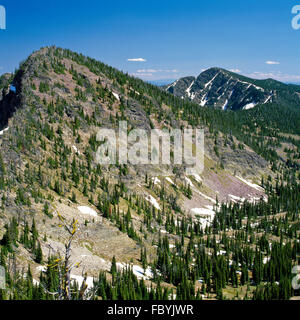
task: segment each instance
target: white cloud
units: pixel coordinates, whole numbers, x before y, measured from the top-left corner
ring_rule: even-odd
[[[132,73],[133,76],[138,77],[150,77],[154,75],[151,73]]]
[[[259,79],[267,79],[269,78],[277,80],[283,82],[299,82],[300,80],[300,75],[290,74],[286,74],[279,71],[277,72],[257,72],[258,71],[249,74],[245,74],[245,76],[252,78]]]
[[[241,73],[241,70],[239,69],[232,69],[228,70],[234,73]]]
[[[127,61],[132,62],[146,62],[147,60],[143,58],[133,58],[131,59],[127,59]]]
[[[279,65],[280,63],[281,62],[273,61],[266,61],[266,64],[271,65]]]
[[[141,69],[137,70],[137,73],[178,73],[179,71],[175,69],[171,70],[157,69]]]
[[[136,71],[138,72],[136,73],[155,73],[159,71],[152,69],[140,69]]]

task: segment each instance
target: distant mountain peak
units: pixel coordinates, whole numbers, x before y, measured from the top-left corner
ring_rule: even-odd
[[[212,107],[225,110],[247,110],[252,108],[259,104],[265,104],[274,102],[278,99],[277,92],[279,90],[290,90],[291,86],[290,87],[277,81],[272,79],[262,80],[255,80],[218,67],[212,67],[202,72],[197,78],[193,77],[185,77],[177,80],[168,86],[165,86],[165,90],[183,99],[187,99],[202,106]]]

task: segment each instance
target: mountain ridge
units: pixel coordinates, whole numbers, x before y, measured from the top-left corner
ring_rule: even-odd
[[[1,259],[7,261],[14,255],[20,273],[30,265],[31,280],[18,286],[26,288],[34,280],[46,287],[55,271],[49,272],[49,255],[64,255],[66,232],[60,226],[62,217],[68,221],[77,221],[78,227],[72,249],[72,262],[83,262],[79,269],[73,271],[72,278],[84,280],[83,272],[103,284],[116,276],[116,265],[124,271],[127,264],[133,267],[128,271],[135,287],[125,281],[121,284],[133,291],[143,278],[146,298],[148,289],[164,287],[167,299],[175,291],[178,298],[192,298],[203,289],[203,299],[219,298],[220,294],[218,286],[220,277],[211,266],[216,265],[218,270],[235,270],[228,281],[224,276],[224,297],[233,298],[238,291],[235,284],[238,280],[246,294],[246,283],[236,278],[235,271],[246,273],[252,278],[255,249],[267,260],[269,252],[265,252],[265,241],[274,242],[275,251],[281,239],[278,235],[280,231],[284,240],[289,243],[297,238],[297,209],[300,156],[300,144],[297,134],[297,117],[282,119],[281,108],[270,103],[271,112],[260,106],[246,112],[225,112],[208,107],[198,108],[196,104],[176,97],[140,80],[129,76],[100,62],[69,50],[55,47],[48,47],[35,52],[25,61],[11,78],[4,80],[3,95],[0,100],[0,118],[6,130],[0,130],[0,235]],[[142,165],[122,165],[100,166],[94,160],[98,146],[97,133],[100,128],[116,129],[119,121],[127,121],[129,130],[139,128],[148,132],[154,128],[169,130],[173,128],[202,128],[205,133],[204,172],[198,176],[186,176],[182,168],[171,166],[172,175],[165,177],[166,167],[148,168]],[[111,297],[108,284],[107,291],[97,291],[97,295],[103,299]],[[245,249],[252,258],[247,263],[240,259]],[[257,296],[253,285],[247,294],[251,297]],[[8,292],[17,297],[13,285]],[[123,288],[118,297],[127,298]],[[201,260],[210,267],[203,269]],[[117,290],[115,281],[111,290]],[[43,287],[38,287],[39,293],[43,292]],[[10,91],[10,84],[17,89]],[[205,282],[203,287],[198,279]]]
[[[262,80],[252,79],[221,68],[214,67],[204,71],[197,77],[187,77],[181,78],[169,85],[163,87],[164,90],[183,99],[187,99],[198,104],[203,107],[204,106],[212,107],[224,110],[231,110],[250,109],[258,105],[276,102],[285,103],[292,100],[297,102],[300,106],[299,92],[300,94],[300,86],[284,84],[278,81],[271,79]],[[288,94],[292,97],[287,98]]]

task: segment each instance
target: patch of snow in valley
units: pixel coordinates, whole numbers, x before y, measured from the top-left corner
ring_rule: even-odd
[[[222,105],[222,110],[226,110],[226,109],[228,105],[228,99],[226,99],[226,100],[223,106]]]
[[[33,285],[38,286],[39,286],[40,282],[35,279],[32,279],[33,283]]]
[[[238,80],[239,83],[247,84],[248,86],[248,88],[246,89],[248,89],[252,86],[256,88],[256,89],[264,92],[265,90],[264,89],[253,84],[248,82],[243,82],[245,81]]]
[[[270,95],[265,101],[263,104],[265,104],[269,102],[272,97],[272,95]]]
[[[247,199],[244,198],[241,198],[237,196],[229,194],[228,196],[234,200],[239,202],[243,202]]]
[[[146,271],[141,267],[136,265],[133,265],[132,270],[133,268],[133,272],[137,277],[139,279],[149,280],[149,279],[153,278],[153,274],[150,267],[147,268]]]
[[[152,178],[154,185],[160,184],[161,182],[157,177],[153,177],[155,178]]]
[[[198,183],[201,183],[202,182],[202,178],[197,174],[196,175],[195,173],[194,178]]]
[[[259,225],[259,224],[257,221],[256,223],[252,223],[249,225],[253,228],[260,226]]]
[[[200,104],[201,106],[205,106],[208,100],[207,98],[207,94],[203,97],[202,98]]]
[[[196,214],[201,215],[205,215],[209,216],[213,219],[215,215],[215,213],[213,209],[213,206],[206,206],[206,208],[194,208],[190,210]]]
[[[262,88],[253,84],[251,85],[254,86],[256,89],[264,92],[265,90]]]
[[[194,92],[192,92],[190,98],[192,100],[194,100],[196,96],[196,93]]]
[[[167,177],[165,178],[170,184],[175,185],[173,181],[172,182],[171,178]]]
[[[72,147],[75,152],[79,154],[80,154],[80,152],[77,148],[77,147],[73,145]]]
[[[246,105],[243,107],[243,110],[248,110],[253,108],[258,104],[256,103],[250,103]]]
[[[82,214],[89,215],[96,217],[98,216],[97,212],[94,210],[88,207],[84,206],[79,206],[78,209]]]
[[[259,191],[264,191],[264,189],[258,185],[250,182],[240,177],[237,177],[237,178],[249,186]]]
[[[118,94],[113,92],[112,93],[117,100],[120,101],[120,98]]]
[[[45,266],[39,266],[35,269],[41,272],[46,272],[47,271],[47,267]]]
[[[203,229],[205,229],[205,228],[210,226],[212,222],[210,219],[206,218],[207,219],[203,218],[197,218],[197,219],[200,223]]]
[[[79,288],[81,288],[82,284],[84,280],[84,277],[82,276],[75,275],[71,274],[70,278],[77,283]],[[94,278],[92,277],[87,277],[86,282],[86,283],[88,287],[88,288],[92,288],[94,285]]]
[[[8,131],[9,129],[9,127],[5,128],[4,130],[0,131],[0,136],[4,134],[4,132]]]
[[[250,198],[251,199],[247,201],[251,203],[255,203],[259,202],[260,198],[256,197],[252,197],[249,193],[248,195]]]
[[[79,287],[80,288],[83,282],[84,278],[84,277],[76,275],[70,274],[71,281],[76,281]],[[94,281],[93,277],[87,277],[86,282],[88,288],[92,288],[94,285]],[[42,266],[40,266],[35,269],[41,272],[46,272],[47,268],[48,267]],[[34,279],[33,280],[34,285],[39,285],[39,281],[38,281]]]
[[[175,87],[179,80],[176,80],[176,81],[169,86],[168,86],[166,90],[168,90],[172,87]]]
[[[216,200],[208,196],[197,190],[195,190],[199,195],[208,200],[214,203],[215,204],[216,204]]]
[[[194,186],[191,180],[187,177],[185,177],[185,179],[187,183],[190,187],[194,187]]]
[[[234,92],[234,88],[229,95],[228,99],[230,99],[232,96]]]
[[[150,202],[156,209],[161,210],[160,206],[156,199],[152,196],[150,195],[148,195],[145,197],[146,201]]]
[[[153,273],[151,268],[149,266],[145,271],[141,266],[135,265],[131,266],[131,265],[124,263],[116,263],[117,267],[117,268],[122,270],[126,268],[126,267],[131,268],[135,276],[139,279],[148,280],[153,278]]]
[[[213,82],[219,74],[221,72],[218,72],[206,85],[205,83],[205,88],[207,88],[207,87],[212,85]]]
[[[191,85],[190,85],[186,91],[189,98],[191,98],[191,92],[190,91],[195,82],[196,81],[192,81]]]

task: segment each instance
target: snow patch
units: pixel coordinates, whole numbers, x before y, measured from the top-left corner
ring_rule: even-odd
[[[172,178],[166,177],[166,179],[170,184],[175,185],[173,181],[170,179]]]
[[[243,107],[243,110],[248,110],[253,108],[258,104],[256,103],[250,103],[246,105]]]
[[[229,194],[228,196],[234,200],[239,202],[243,202],[247,199],[244,198],[241,198],[237,196]]]
[[[176,80],[176,81],[169,86],[168,86],[166,90],[168,90],[172,87],[176,86],[176,84],[177,84],[179,80]]]
[[[157,177],[153,177],[155,178],[152,178],[154,185],[160,184],[161,182]]]
[[[8,131],[9,129],[9,127],[5,128],[4,130],[0,131],[0,136],[4,134],[4,132]]]
[[[202,182],[202,178],[197,174],[196,175],[195,173],[194,178],[198,183],[201,183]]]
[[[194,208],[190,210],[196,214],[201,215],[211,216],[209,217],[213,219],[215,214],[215,213],[213,209],[213,206],[206,206],[206,208]]]
[[[206,89],[209,85],[211,88],[212,83],[219,74],[221,72],[218,72],[206,85],[205,83],[205,87]]]
[[[116,263],[117,268],[122,270],[126,268],[132,268],[132,270],[135,276],[139,279],[148,280],[153,278],[153,273],[150,267],[149,267],[145,270],[141,267],[137,265],[134,265],[132,266],[128,264],[124,263]]]
[[[88,207],[84,206],[79,206],[78,209],[82,214],[89,215],[97,217],[98,215],[96,211]]]
[[[39,266],[35,269],[41,272],[46,272],[47,271],[47,267],[45,266]]]
[[[265,104],[269,102],[272,97],[272,95],[270,95],[265,101],[263,104]]]
[[[195,82],[196,81],[192,81],[191,85],[190,85],[186,91],[189,98],[193,97],[192,96],[191,92],[190,91]],[[194,98],[194,95],[193,96]]]
[[[132,270],[133,268],[133,272],[137,277],[139,279],[149,280],[149,279],[153,278],[153,274],[150,267],[148,267],[145,271],[142,267],[135,265],[133,265]]]
[[[222,105],[222,110],[226,110],[228,105],[228,99],[226,99],[226,100],[223,106]]]
[[[249,186],[259,191],[264,191],[264,189],[258,185],[250,182],[240,177],[237,177],[237,178]]]
[[[263,91],[266,91],[262,88],[248,82],[243,82],[245,81],[238,80],[239,83],[247,84],[248,85],[247,89],[248,89],[252,86],[258,90],[265,92]]]
[[[74,151],[78,154],[80,154],[80,152],[77,148],[77,147],[73,145],[72,147]]]
[[[32,279],[34,287],[35,286],[39,286],[40,282],[35,279]]]
[[[84,280],[84,277],[82,276],[75,275],[71,274],[70,276],[71,280],[75,281],[78,285],[79,289],[81,287]],[[88,287],[88,288],[92,288],[94,285],[94,281],[93,277],[87,277],[86,282],[86,283]]]
[[[270,260],[270,257],[265,257],[263,260],[263,264],[267,264]]]
[[[113,92],[112,91],[113,96],[119,101],[120,101],[120,98],[118,94]]]
[[[200,102],[200,104],[202,107],[205,106],[208,100],[207,98],[207,94],[203,97],[202,98]]]
[[[194,186],[191,180],[187,177],[185,177],[185,179],[187,183],[190,187],[194,187]]]
[[[195,190],[199,195],[208,200],[214,203],[215,204],[216,204],[216,200],[208,196],[197,190]]]
[[[150,202],[156,209],[161,210],[160,206],[156,199],[152,196],[150,195],[148,195],[145,197],[146,201]]]

